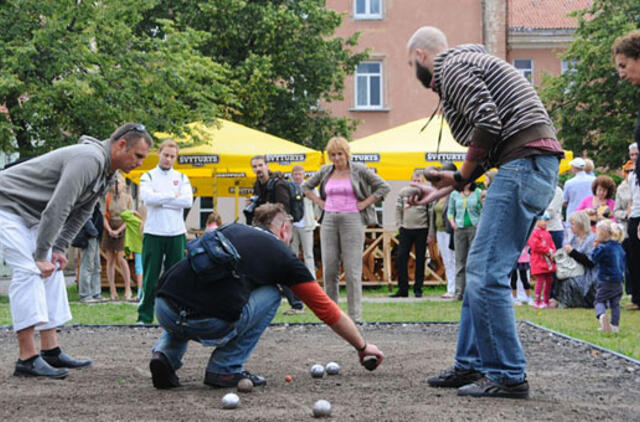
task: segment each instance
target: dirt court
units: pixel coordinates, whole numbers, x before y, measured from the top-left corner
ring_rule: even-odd
[[[94,367],[74,371],[64,380],[25,379],[11,376],[17,352],[15,335],[7,330],[0,331],[0,381],[3,386],[0,396],[0,420],[131,421],[161,420],[180,421],[208,420],[261,421],[284,421],[313,420],[311,409],[315,400],[326,399],[333,405],[331,420],[345,421],[550,420],[640,420],[640,367],[608,353],[603,353],[524,324],[518,325],[527,356],[529,381],[532,389],[530,400],[458,398],[455,390],[429,388],[423,379],[451,364],[456,342],[457,324],[395,324],[391,325],[364,325],[362,329],[368,341],[377,344],[388,358],[372,373],[358,365],[355,352],[326,327],[313,325],[273,326],[267,330],[247,366],[248,370],[267,377],[267,386],[239,396],[242,404],[235,410],[222,410],[221,397],[234,389],[213,389],[203,384],[204,368],[211,350],[192,342],[185,357],[185,365],[178,371],[183,387],[168,392],[152,388],[148,366],[150,348],[160,333],[159,328],[137,327],[95,327],[65,328],[58,334],[65,349],[75,356],[94,358]],[[308,372],[313,363],[325,363],[336,360],[341,366],[341,375],[312,379]],[[293,382],[285,382],[285,375],[292,375]]]

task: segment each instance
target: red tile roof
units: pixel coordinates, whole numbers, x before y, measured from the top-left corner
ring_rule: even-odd
[[[567,14],[575,10],[589,8],[592,4],[592,0],[508,0],[508,29],[572,29],[577,28],[577,19],[567,16]]]

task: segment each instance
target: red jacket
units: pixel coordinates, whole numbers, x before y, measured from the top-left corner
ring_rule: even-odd
[[[533,275],[556,272],[556,264],[548,254],[551,250],[551,257],[555,252],[555,245],[548,230],[536,226],[534,229],[528,242],[531,252],[530,264],[531,268],[531,274]]]

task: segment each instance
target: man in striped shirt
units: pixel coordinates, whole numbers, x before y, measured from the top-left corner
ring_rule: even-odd
[[[456,387],[460,396],[527,398],[529,391],[525,370],[525,357],[517,333],[511,297],[508,275],[526,243],[537,218],[542,215],[553,196],[557,179],[559,159],[563,154],[550,118],[531,84],[514,68],[503,60],[488,54],[482,45],[463,45],[449,49],[446,37],[438,28],[422,26],[408,42],[409,64],[415,66],[417,79],[440,97],[443,113],[457,142],[469,147],[461,170],[433,172],[439,179],[432,188],[422,186],[423,194],[417,203],[427,203],[462,187],[494,166],[499,168],[487,195],[475,238],[469,252],[466,271],[467,285],[463,302],[457,348],[454,367],[426,381],[433,387]]]

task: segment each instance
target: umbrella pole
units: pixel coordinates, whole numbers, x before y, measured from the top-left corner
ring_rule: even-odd
[[[237,221],[239,217],[239,188],[240,180],[235,180],[235,187],[234,192],[235,200],[234,221]]]

